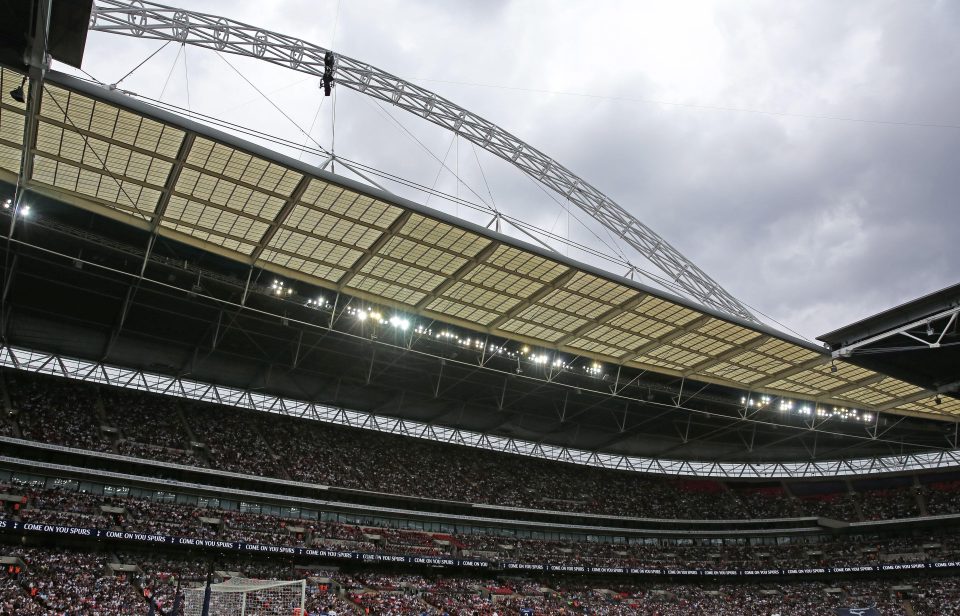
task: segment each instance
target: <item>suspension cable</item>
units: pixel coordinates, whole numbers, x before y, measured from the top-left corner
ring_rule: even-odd
[[[155,56],[167,46],[171,41],[167,41],[156,50],[150,54],[143,60],[118,80],[113,83],[112,86],[117,86],[128,77],[140,68],[147,62]]]
[[[183,50],[186,46],[181,46],[176,56],[162,88],[159,97],[160,100],[162,100],[176,66],[177,62],[179,61],[180,55]]]

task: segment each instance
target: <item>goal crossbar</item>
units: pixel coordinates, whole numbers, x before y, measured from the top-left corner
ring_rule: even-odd
[[[295,613],[303,613],[306,599],[306,580],[273,580],[235,577],[223,582],[210,585],[210,603],[209,616],[290,616]],[[205,586],[184,590],[184,616],[202,616]]]

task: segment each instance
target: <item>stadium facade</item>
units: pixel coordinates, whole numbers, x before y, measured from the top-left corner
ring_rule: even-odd
[[[873,606],[894,613],[935,613],[958,598],[960,495],[957,376],[951,360],[960,300],[955,287],[823,337],[823,347],[766,327],[679,253],[648,251],[675,279],[688,298],[612,274],[284,156],[219,130],[214,119],[191,117],[47,68],[46,54],[78,67],[84,45],[73,15],[56,2],[30,2],[11,12],[6,28],[44,36],[6,36],[0,78],[0,188],[6,225],[0,358],[4,414],[0,426],[4,603],[17,613],[141,613],[195,609],[204,581],[218,581],[214,611],[289,614],[295,609],[388,613],[516,611],[618,613],[706,606],[720,614]],[[273,33],[177,9],[109,0],[96,9],[91,28],[267,57],[281,49],[289,66],[322,74],[328,87],[355,87],[409,108],[430,104],[426,117],[488,147],[555,189],[568,186],[607,215],[616,205],[550,159],[497,128],[372,67]],[[923,364],[876,353],[898,335],[920,345]],[[625,234],[640,241],[657,236],[626,221]]]

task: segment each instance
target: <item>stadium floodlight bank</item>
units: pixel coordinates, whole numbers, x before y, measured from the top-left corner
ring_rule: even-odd
[[[210,586],[209,616],[289,616],[297,614],[305,614],[306,588],[306,580],[287,581],[277,580],[266,580],[238,577]],[[205,587],[184,589],[184,616],[203,616]]]

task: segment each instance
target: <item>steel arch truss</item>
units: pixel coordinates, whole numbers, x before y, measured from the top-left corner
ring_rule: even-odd
[[[688,476],[733,479],[761,478],[776,479],[828,478],[900,472],[912,472],[960,467],[960,449],[893,456],[815,462],[731,463],[659,459],[594,452],[447,427],[264,394],[251,391],[119,367],[99,362],[65,357],[54,354],[3,345],[0,349],[0,367],[15,369],[165,395],[288,416],[438,442],[462,445],[490,451],[515,454],[534,458],[601,468],[670,476]]]
[[[336,83],[398,107],[451,131],[515,166],[532,178],[574,204],[616,235],[665,274],[670,283],[704,305],[753,322],[759,322],[752,312],[659,235],[602,192],[547,155],[489,121],[423,88],[348,56],[334,54],[334,77]],[[268,31],[220,17],[137,0],[98,0],[91,18],[90,29],[136,37],[171,41],[263,60],[276,65],[324,78],[328,50],[296,38]]]

